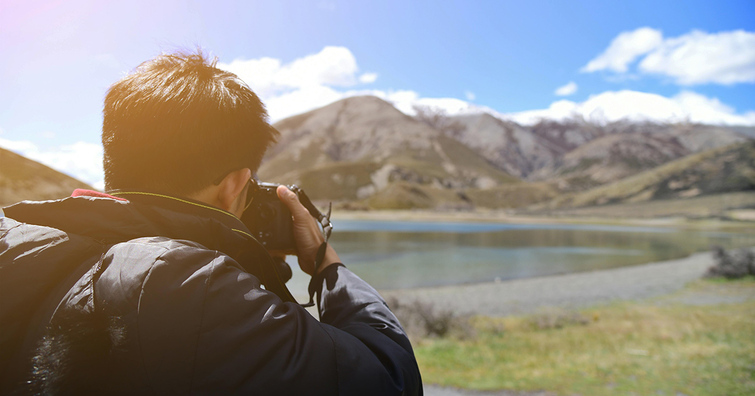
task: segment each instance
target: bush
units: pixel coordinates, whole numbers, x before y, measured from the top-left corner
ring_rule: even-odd
[[[539,313],[531,317],[531,324],[533,328],[541,330],[552,329],[559,329],[571,325],[586,325],[590,323],[590,319],[586,317],[578,312],[565,310],[556,308],[544,308],[546,309],[541,309]]]
[[[454,336],[460,338],[469,338],[474,336],[474,330],[469,321],[469,316],[459,315],[450,310],[438,309],[430,303],[417,300],[407,303],[400,301],[397,298],[393,297],[387,300],[387,303],[399,320],[401,324],[410,336],[419,337],[443,337]]]
[[[734,251],[727,251],[721,246],[713,246],[714,265],[709,268],[704,277],[723,277],[729,279],[735,279],[742,278],[749,275],[755,277],[755,255],[752,250],[745,248]]]

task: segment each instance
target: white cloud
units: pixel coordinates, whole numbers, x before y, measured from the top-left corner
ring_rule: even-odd
[[[674,78],[678,84],[687,85],[714,83],[727,85],[746,82],[755,82],[755,33],[740,30],[713,34],[697,31],[675,38],[665,40],[661,46],[646,56],[639,64],[639,68],[642,72],[663,75]]]
[[[683,91],[671,98],[651,93],[624,90],[622,91],[610,91],[591,96],[585,101],[580,103],[564,100],[554,102],[548,109],[536,110],[507,114],[500,116],[525,125],[532,125],[543,119],[563,120],[574,117],[581,117],[589,121],[600,123],[615,122],[620,120],[666,122],[691,122],[709,124],[734,125],[755,125],[755,112],[751,111],[740,115],[732,108],[722,103],[716,98],[712,98],[690,91]]]
[[[264,58],[245,60],[236,59],[230,63],[218,63],[218,67],[235,73],[251,87],[268,107],[268,111],[272,120],[277,120],[325,105],[346,95],[344,92],[335,91],[334,87],[350,87],[360,84],[367,84],[375,82],[379,76],[375,73],[365,73],[358,75],[359,70],[355,57],[347,47],[326,46],[318,53],[306,56],[283,65],[280,59]]]
[[[236,74],[249,85],[256,94],[262,98],[266,98],[288,88],[277,75],[281,69],[281,60],[264,57],[259,59],[245,60],[235,60],[229,64],[218,63],[218,67]]]
[[[581,69],[584,73],[608,70],[623,75],[629,71],[629,65],[641,56],[637,69],[641,73],[671,77],[679,85],[689,85],[713,83],[728,85],[738,83],[755,82],[755,33],[741,30],[716,33],[708,33],[696,30],[675,38],[663,38],[660,31],[646,27],[629,32],[624,32],[615,38],[606,50]]]
[[[578,88],[578,86],[575,82],[571,81],[565,85],[558,88],[554,91],[554,94],[558,96],[568,96],[573,94],[577,92]]]
[[[662,41],[662,35],[660,31],[647,27],[642,27],[630,32],[623,32],[616,37],[605,51],[589,62],[580,70],[584,72],[593,72],[603,70],[610,70],[616,72],[626,72],[630,63],[634,61],[640,56],[645,54],[658,47]]]
[[[689,114],[691,119],[701,122],[716,124],[745,125],[755,125],[755,111],[750,111],[743,114],[736,114],[735,109],[722,103],[716,98],[709,98],[703,95],[689,91],[683,91],[671,98],[677,103]]]
[[[378,75],[375,73],[364,73],[359,77],[359,81],[362,83],[366,84],[373,83],[377,80]]]
[[[100,190],[104,190],[104,173],[102,164],[103,150],[101,145],[81,141],[68,145],[42,150],[34,143],[30,141],[16,141],[0,138],[0,147],[4,148],[41,163],[61,172],[83,181]]]
[[[346,97],[345,93],[339,92],[329,87],[321,85],[314,85],[305,87],[275,96],[271,96],[268,100],[263,99],[271,119],[274,122],[293,115],[300,114],[318,108]]]
[[[468,101],[474,101],[476,97],[476,96],[473,92],[469,91],[465,91],[465,96]]]
[[[334,47],[328,46],[318,53],[298,59],[280,69],[277,76],[283,84],[293,87],[299,87],[317,85],[351,86],[356,84],[356,74],[358,70],[356,60],[352,53],[345,47]]]

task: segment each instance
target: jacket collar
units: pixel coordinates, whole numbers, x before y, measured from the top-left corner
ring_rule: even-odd
[[[246,226],[235,216],[229,212],[191,199],[144,191],[116,191],[109,194],[80,192],[71,197],[49,201],[26,201],[4,208],[5,215],[21,222],[55,228],[65,232],[87,236],[104,244],[109,245],[143,237],[164,237],[196,242],[209,249],[220,251],[231,257],[248,272],[258,277],[267,288],[285,301],[295,302],[267,250],[251,234]]]
[[[191,199],[150,192],[136,191],[118,191],[107,194],[77,190],[72,197],[50,201],[26,201],[4,208],[5,215],[22,222],[56,228],[66,232],[84,235],[108,244],[116,243],[141,237],[162,236],[174,239],[187,239],[201,244],[208,248],[222,251],[233,257],[238,245],[248,245],[254,239],[247,228],[237,217],[226,211]]]

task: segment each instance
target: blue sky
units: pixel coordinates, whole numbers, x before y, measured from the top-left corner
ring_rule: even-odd
[[[452,114],[465,106],[478,106],[522,122],[529,116],[585,112],[611,105],[604,113],[622,117],[626,112],[681,111],[693,120],[720,120],[729,123],[755,123],[755,1],[381,1],[131,1],[127,2],[3,0],[0,6],[0,144],[99,186],[101,179],[99,141],[102,101],[107,87],[143,61],[165,51],[200,46],[220,60],[221,66],[236,72],[254,88],[263,91],[272,116],[276,119],[357,93],[374,93],[410,110],[410,104],[435,104]]]

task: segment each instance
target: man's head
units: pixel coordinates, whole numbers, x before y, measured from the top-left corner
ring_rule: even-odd
[[[234,74],[219,69],[203,55],[179,53],[159,56],[142,64],[131,74],[114,84],[109,90],[105,100],[102,139],[104,150],[105,181],[107,190],[130,189],[156,191],[178,195],[190,195],[212,185],[214,181],[233,171],[246,168],[254,172],[258,168],[265,151],[277,138],[277,131],[269,124],[264,106],[254,92]]]

